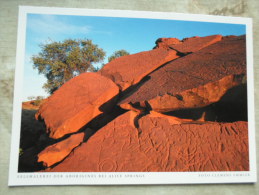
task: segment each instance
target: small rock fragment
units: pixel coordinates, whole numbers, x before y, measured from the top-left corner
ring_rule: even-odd
[[[64,140],[61,141],[55,144],[49,146],[42,151],[38,154],[38,162],[43,162],[43,164],[45,167],[49,167],[61,161],[76,147],[83,142],[84,136],[85,136],[84,132],[83,132],[76,134],[72,135]]]

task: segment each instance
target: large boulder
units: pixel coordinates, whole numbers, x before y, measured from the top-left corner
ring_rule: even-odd
[[[167,117],[162,115],[150,114],[140,117],[134,111],[129,111],[114,120],[105,126],[92,136],[88,141],[77,148],[61,163],[55,167],[45,171],[54,172],[139,172],[146,171],[153,172],[160,171],[179,172],[202,171],[249,171],[247,122],[221,123],[210,122],[197,124],[193,123],[183,124],[176,124]]]
[[[155,70],[162,65],[179,57],[176,51],[168,49],[160,48],[161,49],[156,49],[149,51],[141,52],[136,54],[124,56],[116,59],[105,65],[98,73],[109,78],[117,84],[120,88],[123,91],[132,86],[136,84],[148,74]]]
[[[51,145],[46,148],[38,154],[38,162],[43,162],[43,164],[45,167],[49,167],[59,162],[65,158],[73,149],[83,142],[85,134],[83,132],[80,133],[72,135],[64,140],[61,141],[53,145]]]
[[[76,132],[90,121],[104,112],[108,112],[113,106],[116,102],[116,98],[119,92],[119,88],[111,80],[96,73],[83,73],[67,82],[50,97],[40,108],[36,116],[37,120],[38,118],[44,119],[48,132],[50,137],[57,139],[63,137],[64,135]]]
[[[145,108],[161,112],[167,112],[175,110],[191,108],[203,107],[220,100],[224,94],[226,94],[229,89],[246,82],[246,51],[245,36],[241,36],[239,37],[232,37],[226,38],[221,41],[207,47],[196,52],[183,57],[169,63],[157,70],[147,76],[147,79],[133,90],[126,94],[124,96],[118,104],[124,109]]]

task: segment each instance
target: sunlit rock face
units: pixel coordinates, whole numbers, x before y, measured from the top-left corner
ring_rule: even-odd
[[[205,37],[192,37],[181,40],[174,38],[161,38],[157,40],[154,49],[118,58],[107,64],[97,73],[84,73],[68,81],[47,100],[41,106],[36,115],[37,119],[43,119],[46,126],[45,135],[55,140],[39,151],[34,148],[30,149],[39,162],[43,162],[43,167],[41,171],[58,172],[157,172],[228,171],[249,171],[247,107],[246,60],[246,43],[245,36],[229,36],[213,35]]]

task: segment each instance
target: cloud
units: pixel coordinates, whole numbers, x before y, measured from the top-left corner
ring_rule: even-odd
[[[30,17],[28,20],[28,22],[27,27],[32,31],[38,33],[51,35],[66,34],[86,34],[90,32],[92,28],[91,26],[83,26],[75,25],[63,20],[58,20],[56,16],[50,15],[42,15],[38,17]]]

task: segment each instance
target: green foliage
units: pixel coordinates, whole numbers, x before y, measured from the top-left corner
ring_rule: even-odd
[[[91,40],[75,40],[69,39],[62,42],[53,42],[45,44],[40,44],[41,52],[36,55],[32,57],[33,67],[38,70],[39,74],[43,74],[47,79],[47,83],[45,83],[43,87],[47,92],[51,94],[60,87],[66,82],[72,78],[82,73],[95,70],[93,63],[97,63],[102,61],[105,56],[105,52],[97,45],[93,44]]]
[[[19,148],[19,156],[23,155],[23,153],[24,153],[22,148]]]
[[[44,96],[37,96],[33,104],[36,106],[39,106],[44,98]]]
[[[31,101],[36,99],[36,97],[34,96],[30,96],[26,98]]]
[[[94,67],[93,72],[98,72],[101,68],[102,70],[102,67],[106,64],[103,63],[99,66],[101,67]]]
[[[125,56],[131,54],[125,50],[122,49],[122,50],[115,51],[108,59],[109,63],[110,62],[115,59],[119,57]]]

